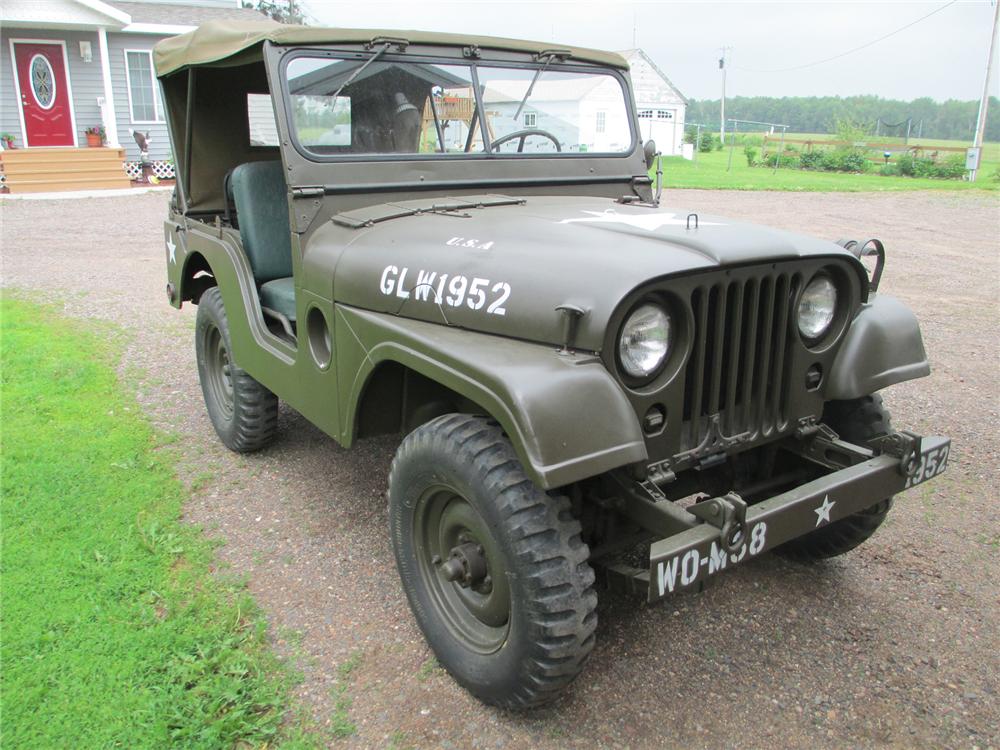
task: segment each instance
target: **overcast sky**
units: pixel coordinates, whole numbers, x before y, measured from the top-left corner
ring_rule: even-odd
[[[935,2],[810,2],[788,3],[736,2],[558,2],[554,0],[515,1],[413,2],[303,0],[311,15],[323,25],[448,31],[514,37],[617,50],[641,46],[688,98],[718,98],[721,82],[718,61],[720,46],[731,46],[727,94],[788,96],[874,94],[889,98],[978,99],[981,95],[994,6],[989,0],[969,0],[954,3],[929,18],[875,45],[835,61],[788,72],[749,72],[806,65],[866,43],[903,26],[944,5],[946,0]],[[1000,97],[1000,79],[995,68],[990,93]]]

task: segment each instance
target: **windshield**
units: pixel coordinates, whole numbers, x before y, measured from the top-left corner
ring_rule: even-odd
[[[306,55],[291,59],[284,70],[289,104],[289,124],[300,151],[321,157],[397,154],[452,157],[457,155],[482,154],[524,155],[625,154],[633,149],[629,110],[621,80],[609,72],[563,70],[559,64],[515,67],[422,62],[397,59],[341,59]]]

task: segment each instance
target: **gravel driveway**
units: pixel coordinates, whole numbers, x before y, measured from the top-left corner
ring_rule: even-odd
[[[111,320],[134,333],[121,369],[159,427],[178,434],[184,477],[193,489],[186,516],[222,540],[220,565],[243,577],[268,615],[277,647],[295,657],[306,677],[298,692],[323,724],[334,714],[337,665],[360,654],[346,691],[358,733],[335,746],[480,748],[569,747],[1000,747],[1000,522],[1000,403],[1000,263],[1000,204],[994,196],[943,193],[813,194],[668,191],[664,202],[833,238],[879,236],[887,245],[888,264],[881,288],[904,299],[919,315],[934,371],[931,377],[887,391],[896,426],[952,436],[955,445],[948,474],[905,495],[872,542],[841,558],[814,567],[794,564],[769,555],[721,576],[702,594],[682,595],[650,608],[638,599],[604,594],[599,608],[598,644],[583,675],[557,704],[524,716],[482,707],[433,666],[398,583],[387,533],[386,476],[396,440],[372,440],[346,452],[291,410],[282,409],[279,440],[271,450],[245,457],[227,452],[216,439],[203,407],[193,355],[193,306],[178,313],[166,304],[162,228],[168,198],[164,193],[95,199],[0,202],[3,284],[64,305],[69,314]]]

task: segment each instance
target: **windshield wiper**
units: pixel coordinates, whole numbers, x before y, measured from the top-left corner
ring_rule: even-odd
[[[383,46],[376,52],[345,81],[336,91],[332,96],[335,103],[340,93],[358,77],[367,67],[373,63],[391,47],[395,45],[400,46],[405,50],[405,42],[401,40],[377,38],[373,42],[382,42]]]
[[[513,117],[514,121],[518,119],[526,103],[530,96],[537,81],[543,73],[553,61],[557,60],[562,61],[571,55],[568,50],[552,50],[542,52],[537,55],[537,59],[545,58],[545,63],[541,68],[537,69],[524,96],[519,105]]]

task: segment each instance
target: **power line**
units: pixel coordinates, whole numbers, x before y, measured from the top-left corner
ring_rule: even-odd
[[[732,66],[736,69],[747,72],[758,73],[772,73],[785,72],[803,69],[826,63],[849,55],[864,49],[895,35],[921,22],[959,1],[951,0],[927,14],[889,33],[862,45],[830,57],[805,64],[785,68],[771,69],[754,69]]]

